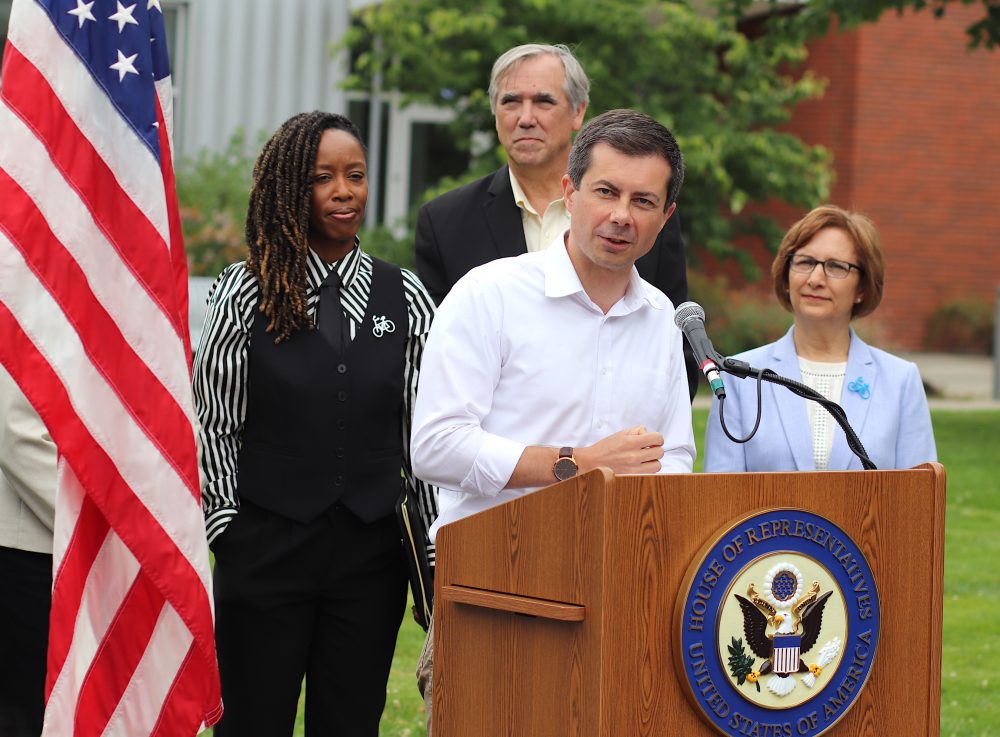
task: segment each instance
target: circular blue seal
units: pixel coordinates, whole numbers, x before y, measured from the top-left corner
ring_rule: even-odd
[[[850,710],[865,685],[873,665],[880,629],[880,606],[872,570],[857,544],[839,526],[813,513],[795,509],[775,509],[754,514],[726,528],[693,562],[677,600],[678,647],[674,648],[676,664],[691,699],[705,719],[723,734],[739,737],[758,735],[772,737],[811,737],[828,731]]]

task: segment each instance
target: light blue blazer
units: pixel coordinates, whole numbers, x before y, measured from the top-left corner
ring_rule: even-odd
[[[870,458],[880,470],[907,468],[937,459],[929,409],[917,365],[865,344],[852,330],[844,386],[839,402]],[[806,400],[777,385],[763,382],[761,396],[762,411],[760,426],[754,438],[745,444],[733,443],[724,433],[720,425],[719,402],[713,398],[704,444],[704,468],[706,472],[815,471],[812,434],[807,415]],[[726,426],[735,437],[745,437],[753,427],[757,410],[756,379],[724,375],[726,392],[725,413]],[[792,336],[793,327],[778,341],[736,356],[756,368],[769,369],[782,376],[801,382],[801,374]],[[843,431],[836,425],[828,470],[861,470],[861,463],[849,448]]]

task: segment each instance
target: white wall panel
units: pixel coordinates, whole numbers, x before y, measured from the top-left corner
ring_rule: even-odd
[[[192,156],[204,148],[221,150],[237,128],[243,126],[253,144],[259,131],[271,132],[283,121],[299,111],[319,109],[346,113],[346,97],[338,87],[346,72],[346,53],[334,58],[330,50],[349,27],[350,9],[347,0],[186,0],[184,80],[175,115],[183,122],[178,147],[180,155]]]

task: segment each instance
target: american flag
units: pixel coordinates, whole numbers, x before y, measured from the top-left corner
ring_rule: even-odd
[[[191,394],[185,262],[171,164],[171,91],[164,25],[159,0],[13,0],[0,89],[0,358],[46,423],[59,451],[59,468],[44,735],[192,735],[222,715],[214,643],[210,571],[200,501]]]

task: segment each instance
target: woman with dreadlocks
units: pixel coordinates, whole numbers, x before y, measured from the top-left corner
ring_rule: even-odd
[[[420,357],[433,312],[431,297],[413,274],[362,252],[357,238],[368,196],[365,150],[356,127],[344,116],[314,112],[291,117],[267,142],[254,167],[246,229],[249,258],[224,270],[212,290],[202,340],[195,358],[195,404],[200,422],[206,527],[215,558],[214,582],[218,651],[225,713],[215,735],[291,735],[304,676],[306,734],[375,737],[386,696],[385,687],[405,603],[406,578],[394,505],[399,494],[401,468],[430,515],[434,514],[432,491],[410,477],[408,453],[409,422]]]

